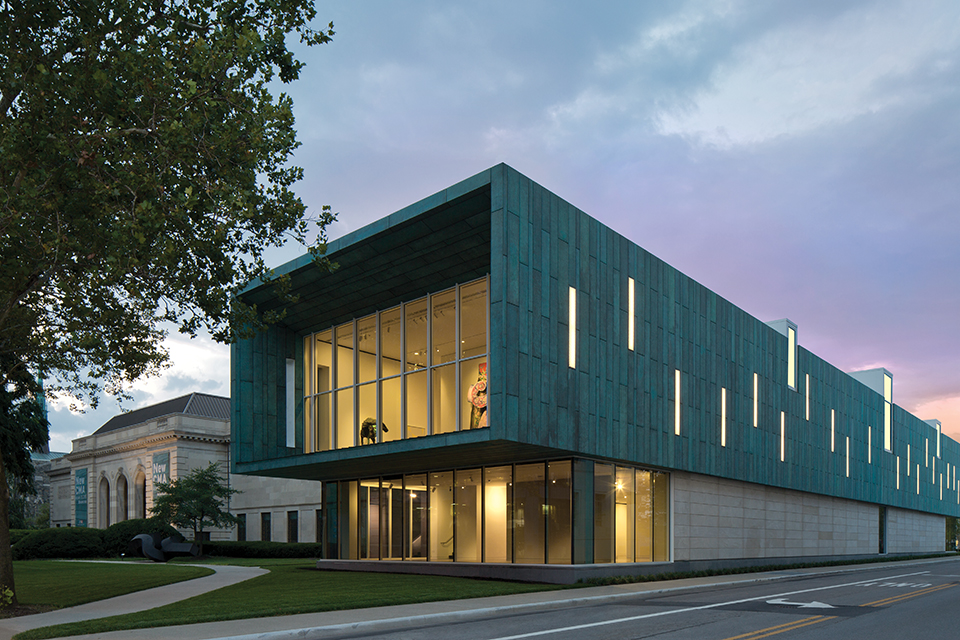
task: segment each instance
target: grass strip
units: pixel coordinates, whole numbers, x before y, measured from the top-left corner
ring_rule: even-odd
[[[212,574],[214,570],[196,566],[174,566],[155,564],[112,563],[40,560],[14,561],[14,570],[19,604],[26,606],[64,608],[101,600],[142,590],[179,582]]]
[[[282,562],[261,560],[257,565],[270,570],[269,574],[172,604],[138,613],[41,628],[23,632],[15,636],[15,640],[32,640],[112,631],[327,611],[385,606],[523,593],[564,588],[557,585],[530,584],[439,576],[319,571],[311,561]]]

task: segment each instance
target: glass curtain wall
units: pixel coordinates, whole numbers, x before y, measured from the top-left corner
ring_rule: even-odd
[[[368,445],[488,426],[487,405],[488,281],[486,277],[306,336],[304,340],[305,427],[304,451],[308,453]]]
[[[552,461],[324,483],[323,551],[325,558],[542,564],[624,563],[669,561],[669,474],[584,460],[558,460]]]

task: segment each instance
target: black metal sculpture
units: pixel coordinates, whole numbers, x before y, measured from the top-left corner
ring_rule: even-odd
[[[166,562],[170,559],[176,557],[197,556],[200,552],[197,544],[190,542],[178,542],[172,537],[161,538],[162,534],[156,533],[154,534],[140,534],[131,539],[128,545],[128,555],[141,555],[155,562]]]
[[[367,439],[372,444],[377,442],[377,434],[378,428],[376,420],[373,418],[367,418],[362,422],[360,431],[361,445],[365,444]],[[385,434],[389,431],[385,424],[381,423],[380,427]]]

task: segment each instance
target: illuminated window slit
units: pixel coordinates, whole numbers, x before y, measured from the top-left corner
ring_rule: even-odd
[[[675,422],[674,427],[675,435],[681,435],[681,374],[679,368],[675,372]]]
[[[576,314],[577,293],[575,287],[569,287],[568,297],[569,301],[568,324],[568,364],[569,368],[576,368],[576,349],[577,345],[576,336]]]
[[[887,451],[892,451],[892,378],[889,374],[884,374],[884,449]]]
[[[721,446],[726,447],[726,389],[722,387],[721,392]]]
[[[785,412],[781,411],[780,440],[780,458],[781,462],[785,461]]]
[[[845,445],[846,467],[846,477],[850,477],[850,450],[849,435],[845,439]]]
[[[796,330],[792,327],[788,327],[788,365],[787,378],[788,386],[792,389],[796,390],[796,348],[797,344],[796,335]]]

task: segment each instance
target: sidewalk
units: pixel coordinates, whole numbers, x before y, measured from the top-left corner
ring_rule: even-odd
[[[596,587],[449,601],[273,617],[123,631],[92,635],[74,636],[74,640],[100,638],[107,640],[305,640],[331,638],[348,631],[375,632],[380,629],[416,628],[426,625],[481,619],[502,614],[570,607],[589,603],[593,604],[643,594],[652,594],[716,586],[780,580],[801,576],[846,573],[897,566],[907,566],[945,559],[936,559],[778,571]],[[220,579],[231,581],[190,592],[190,596],[254,576],[239,577],[241,571],[264,571],[253,568],[219,566],[217,575],[64,610],[1,622],[36,620],[41,623],[28,623],[12,632],[54,624],[147,609],[181,599],[177,596],[168,601],[157,601],[152,594],[170,587],[180,587],[181,595],[187,586],[217,578],[223,570],[236,569],[237,573]],[[110,603],[134,596],[141,606],[114,612]],[[11,635],[3,625],[0,640],[7,640]],[[87,607],[92,615],[78,616],[77,612]],[[61,614],[64,618],[51,621],[42,618]],[[107,613],[96,613],[93,608],[97,605]]]
[[[247,567],[216,565],[191,565],[207,567],[214,570],[214,574],[204,577],[128,594],[109,599],[35,615],[0,619],[0,640],[8,640],[18,632],[41,627],[137,612],[168,604],[240,582],[267,573],[267,570],[256,567]]]

